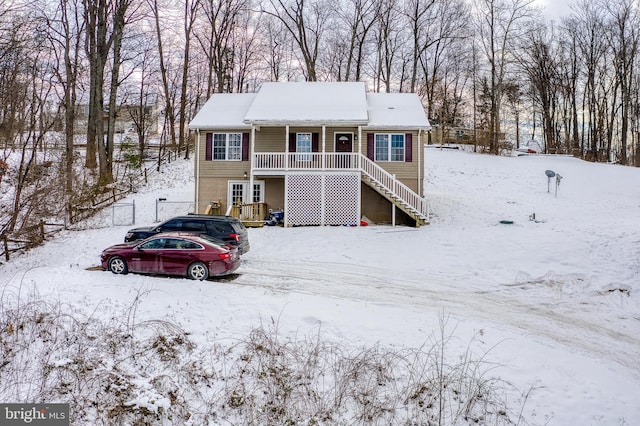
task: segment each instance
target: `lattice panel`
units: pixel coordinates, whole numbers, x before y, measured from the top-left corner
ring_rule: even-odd
[[[325,178],[325,224],[330,225],[356,225],[359,221],[360,191],[360,175],[348,174],[350,175],[327,175]]]
[[[285,211],[287,225],[319,225],[323,223],[327,225],[353,225],[358,223],[359,219],[360,193],[360,174],[352,174],[310,175],[288,175],[285,181],[286,213]]]
[[[323,180],[321,175],[290,175],[286,177],[285,184],[286,209],[285,216],[287,221],[287,225],[321,225],[322,203],[322,190]]]

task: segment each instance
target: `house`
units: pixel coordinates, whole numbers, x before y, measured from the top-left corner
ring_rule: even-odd
[[[288,82],[284,83],[264,83],[257,93],[214,94],[191,121],[189,128],[196,132],[196,211],[203,214],[213,203],[222,213],[231,211],[234,206],[262,205],[261,214],[269,210],[284,210],[284,226],[315,225],[359,225],[363,216],[377,223],[407,224],[417,226],[428,223],[428,204],[423,194],[423,143],[430,126],[420,100],[416,94],[398,93],[367,93],[364,82]]]
[[[131,104],[122,104],[117,107],[116,118],[114,128],[116,133],[121,133],[134,130],[137,125],[144,123],[147,134],[158,134],[159,130],[159,105],[157,95],[145,97],[145,103],[143,106]],[[75,126],[76,132],[86,132],[89,112],[89,106],[86,102],[75,105]],[[108,105],[104,105],[103,112],[104,131],[107,132],[108,109]],[[59,120],[62,126],[62,118],[60,116]]]

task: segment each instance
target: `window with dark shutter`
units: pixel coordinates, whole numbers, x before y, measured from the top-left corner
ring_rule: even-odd
[[[312,152],[319,152],[319,133],[312,133]]]

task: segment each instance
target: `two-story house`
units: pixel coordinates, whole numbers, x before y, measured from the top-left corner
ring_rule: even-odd
[[[407,224],[417,226],[428,223],[428,204],[423,195],[423,144],[430,126],[419,96],[407,93],[367,93],[364,82],[290,82],[286,83],[264,83],[257,93],[213,94],[188,126],[197,134],[196,159],[196,211],[202,214],[213,201],[220,205],[223,212],[237,204],[266,203],[269,209],[283,210],[285,226],[312,225],[359,225],[363,216],[377,223]]]

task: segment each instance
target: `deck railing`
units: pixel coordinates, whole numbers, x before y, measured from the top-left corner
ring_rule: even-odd
[[[358,158],[358,153],[255,153],[253,157],[253,171],[277,171],[300,170],[350,170],[359,169]]]
[[[346,170],[357,170],[369,177],[370,179],[407,204],[416,212],[426,218],[429,214],[427,201],[401,182],[394,176],[362,154],[355,153],[254,153],[252,167],[253,173],[268,172],[301,171]]]
[[[267,217],[267,207],[266,203],[257,202],[259,203],[250,203],[235,205],[232,206],[230,214],[233,217],[239,218],[240,220],[255,221],[264,221]]]

